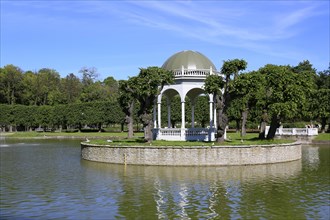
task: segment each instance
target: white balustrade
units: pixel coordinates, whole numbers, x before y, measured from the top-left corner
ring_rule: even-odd
[[[177,128],[163,128],[159,129],[154,129],[154,136],[155,134],[157,140],[171,140],[175,141],[182,140],[189,140],[194,141],[192,140],[203,141],[209,141],[209,140],[213,141],[214,139],[214,132],[215,134],[214,128],[209,129],[207,128],[189,128],[185,129]]]
[[[309,136],[318,135],[318,128],[285,128],[279,127],[281,128],[277,128],[276,133],[276,135],[297,136]],[[266,134],[268,133],[269,127],[268,125],[266,129]]]
[[[173,72],[175,77],[205,77],[209,75],[210,73],[210,69],[197,69],[199,70],[193,69],[183,69],[185,70],[179,69],[175,69],[177,70],[173,70]]]

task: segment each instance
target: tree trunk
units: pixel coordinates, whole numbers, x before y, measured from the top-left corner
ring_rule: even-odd
[[[143,124],[144,132],[144,141],[150,143],[153,139],[152,129],[153,127],[152,113],[144,112],[140,117]]]
[[[128,128],[128,138],[133,138],[134,134],[133,117],[131,114],[130,116],[126,116],[126,120]]]
[[[280,125],[280,118],[277,116],[273,116],[271,121],[270,128],[267,135],[267,139],[274,139],[276,132],[277,129]]]
[[[150,123],[144,124],[144,141],[149,143],[152,142],[153,138],[152,129],[153,125],[153,121],[151,120],[148,122]]]
[[[262,120],[260,124],[259,137],[259,139],[265,139],[266,137],[266,133],[265,135],[266,129],[266,128],[268,120],[268,115],[266,110],[264,110],[262,116]]]
[[[267,123],[264,121],[263,120],[260,124],[259,135],[259,139],[265,139],[266,137],[266,135],[265,135]]]
[[[245,136],[246,134],[246,125],[248,113],[248,109],[246,108],[242,113],[242,122],[241,133],[241,137]]]
[[[134,102],[130,102],[132,103],[129,105],[128,114],[126,117],[126,121],[128,128],[128,138],[133,138],[134,134],[134,121],[133,117],[134,113]]]
[[[217,114],[218,117],[217,122],[217,137],[216,141],[219,143],[224,142],[225,138],[224,140],[225,129],[227,124],[227,116],[223,113],[222,109],[218,109]]]
[[[326,121],[326,117],[322,117],[321,120],[321,133],[325,133]]]
[[[240,129],[240,120],[238,119],[234,120],[236,121],[236,133],[238,133]]]
[[[227,124],[227,117],[224,112],[224,105],[223,101],[222,103],[223,97],[221,101],[220,98],[218,95],[215,95],[215,100],[217,113],[217,134],[216,141],[219,143],[224,142],[225,138],[224,140],[225,129]]]

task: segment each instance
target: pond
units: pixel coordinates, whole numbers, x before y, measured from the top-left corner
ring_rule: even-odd
[[[0,219],[329,219],[330,213],[330,146],[303,146],[303,159],[293,162],[268,165],[207,167],[128,166],[99,163],[80,160],[80,144],[78,140],[17,140],[1,139],[0,144],[0,153],[1,157],[0,170]]]

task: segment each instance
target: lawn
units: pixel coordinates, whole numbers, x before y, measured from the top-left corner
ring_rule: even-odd
[[[11,133],[7,132],[8,133],[1,133],[2,136],[13,138],[77,138],[83,139],[87,138],[90,139],[90,143],[104,145],[123,145],[134,146],[132,145],[147,146],[151,143],[144,143],[142,138],[144,134],[141,132],[135,133],[135,139],[127,139],[127,132],[15,132]],[[258,140],[258,133],[248,133],[242,139],[239,133],[231,132],[227,132],[227,138],[228,140],[222,143],[212,142],[183,141],[167,141],[161,140],[153,141],[152,144],[154,146],[210,146],[217,145],[215,146],[232,145],[263,145],[272,144],[291,143],[295,141],[291,140],[282,139],[266,140]],[[330,133],[320,134],[313,140],[330,140]],[[112,142],[108,142],[107,140],[112,140]]]
[[[330,133],[319,133],[318,136],[313,139],[313,140],[318,141],[330,141]]]
[[[261,140],[257,139],[259,133],[249,133],[242,139],[238,133],[228,133],[227,135],[228,141],[221,143],[213,142],[191,141],[173,141],[157,140],[150,143],[145,143],[142,138],[126,139],[125,138],[118,140],[111,140],[112,142],[105,140],[90,140],[89,144],[107,145],[111,145],[116,146],[120,145],[127,146],[151,146],[149,145],[156,146],[181,146],[185,147],[194,146],[224,146],[231,145],[229,146],[238,145],[267,145],[272,144],[291,143],[295,141],[293,140],[278,139],[272,140]]]
[[[10,132],[2,133],[0,134],[3,136],[14,138],[34,138],[51,137],[60,137],[87,138],[100,138],[107,139],[105,138],[122,139],[128,136],[126,132],[37,132],[33,131],[31,132],[16,132],[8,133]],[[138,138],[139,137],[143,136],[143,133],[137,133],[135,134]]]

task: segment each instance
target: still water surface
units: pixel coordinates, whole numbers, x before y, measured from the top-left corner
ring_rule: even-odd
[[[80,159],[80,145],[78,140],[7,140],[1,139],[0,144],[1,161],[0,166],[0,219],[329,219],[330,213],[330,146],[303,146],[303,160],[286,163],[267,165],[216,167],[176,167],[130,166],[107,164],[85,161]]]

